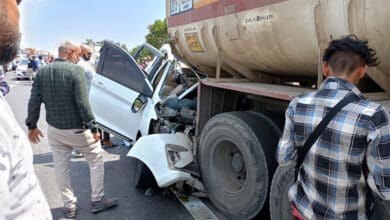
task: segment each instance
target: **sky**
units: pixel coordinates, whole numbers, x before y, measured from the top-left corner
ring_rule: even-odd
[[[90,38],[97,41],[106,39],[126,44],[129,49],[141,44],[145,41],[145,36],[148,32],[147,26],[156,20],[165,18],[165,0],[144,0],[140,1],[132,0],[23,0],[20,6],[21,16],[22,48],[34,48],[51,52],[56,51],[56,48],[62,41],[69,40],[76,43],[81,43]]]

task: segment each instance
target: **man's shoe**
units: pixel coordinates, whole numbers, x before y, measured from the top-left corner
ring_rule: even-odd
[[[84,155],[80,152],[76,150],[73,150],[72,152],[72,156],[76,158],[84,157],[82,156]]]
[[[115,198],[110,198],[105,196],[99,201],[93,201],[91,206],[91,211],[94,213],[100,212],[116,206],[117,206],[117,199]]]
[[[64,207],[64,211],[66,218],[75,218],[76,216],[77,209],[76,207],[70,208],[68,208]]]
[[[118,145],[116,145],[112,142],[109,140],[103,140],[102,143],[103,146],[101,147],[106,148],[116,147]]]

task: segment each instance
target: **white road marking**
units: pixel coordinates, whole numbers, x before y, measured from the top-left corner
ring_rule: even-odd
[[[194,196],[182,196],[178,193],[175,191],[172,192],[175,194],[178,199],[189,212],[195,220],[218,220],[218,218],[202,201],[198,198]]]

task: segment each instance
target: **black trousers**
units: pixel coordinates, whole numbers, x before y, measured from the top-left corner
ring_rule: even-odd
[[[106,132],[101,130],[102,129],[98,129],[101,137],[102,141],[110,141],[110,134]]]

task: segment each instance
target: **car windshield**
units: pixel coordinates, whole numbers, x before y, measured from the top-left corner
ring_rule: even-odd
[[[163,87],[161,90],[160,95],[161,98],[166,98],[170,96],[178,96],[184,92],[192,86],[198,82],[198,80],[202,78],[201,76],[198,76],[196,72],[187,66],[183,65],[179,61],[175,66],[171,68],[164,82]]]
[[[26,59],[24,59],[20,61],[19,65],[27,65],[28,64],[28,60]]]

